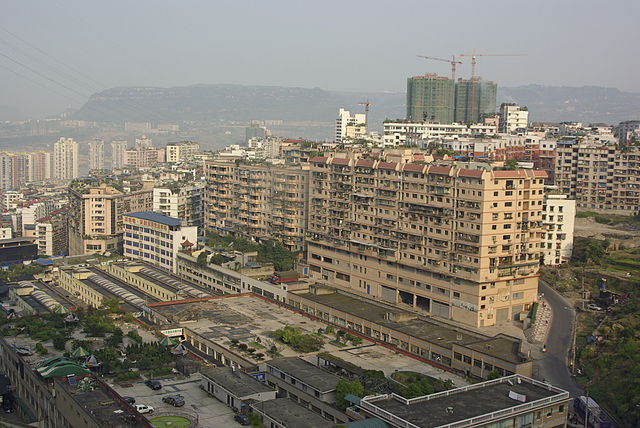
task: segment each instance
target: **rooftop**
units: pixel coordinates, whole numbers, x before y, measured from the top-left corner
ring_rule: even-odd
[[[361,403],[361,407],[386,419],[383,412],[387,412],[412,424],[407,426],[414,426],[424,428],[433,428],[455,423],[457,427],[476,426],[479,420],[462,424],[465,420],[506,410],[513,410],[517,407],[524,406],[529,409],[534,408],[538,405],[547,405],[568,400],[569,396],[568,392],[544,383],[522,376],[515,375],[473,385],[409,400],[395,395],[385,395],[374,397],[365,397]],[[493,421],[499,420],[500,415],[494,415],[488,420]]]
[[[290,357],[288,358],[280,358],[269,361],[266,364],[274,367],[281,371],[286,373],[304,383],[322,392],[329,392],[335,390],[336,386],[341,378],[324,370],[306,361],[296,357]]]
[[[124,214],[127,216],[155,222],[169,226],[179,226],[183,223],[180,219],[169,217],[162,214],[150,211],[140,212]]]
[[[451,349],[454,344],[465,346],[506,361],[517,363],[521,362],[519,351],[520,342],[516,339],[505,336],[492,337],[460,329],[454,326],[433,320],[419,317],[417,314],[405,311],[396,307],[371,302],[346,294],[336,292],[327,294],[300,293],[299,296],[318,303],[385,326],[420,339]],[[396,314],[396,318],[404,318],[404,321],[393,321],[388,319],[388,313]]]
[[[253,404],[252,407],[260,413],[262,413],[288,427],[325,428],[333,424],[312,411],[305,408],[286,398],[278,398],[276,399]]]
[[[201,374],[223,387],[233,394],[240,398],[264,392],[272,392],[273,390],[263,383],[257,380],[250,375],[240,370],[234,370],[230,367],[210,367],[201,369]]]

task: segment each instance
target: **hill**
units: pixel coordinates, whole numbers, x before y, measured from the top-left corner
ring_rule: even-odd
[[[279,119],[288,122],[321,122],[331,126],[341,106],[355,112],[362,112],[364,107],[357,103],[368,99],[371,103],[370,122],[374,129],[380,129],[384,118],[401,118],[405,116],[405,93],[373,92],[369,93],[328,91],[318,88],[229,85],[194,85],[182,87],[163,88],[151,87],[126,87],[114,88],[92,95],[86,104],[74,114],[74,118],[95,121],[144,121],[167,122],[190,121],[218,121],[247,122],[251,120]],[[564,121],[579,121],[585,123],[603,122],[616,125],[620,121],[640,118],[640,94],[623,92],[613,88],[593,87],[558,87],[533,85],[514,87],[506,87],[498,89],[498,104],[504,101],[513,102],[529,107],[531,120],[555,122]]]

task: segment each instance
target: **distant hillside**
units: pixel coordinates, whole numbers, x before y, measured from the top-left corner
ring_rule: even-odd
[[[195,85],[193,86],[168,88],[130,87],[114,88],[92,95],[87,103],[74,114],[75,118],[96,121],[142,121],[173,122],[186,120],[203,121],[228,121],[247,122],[251,120],[280,119],[286,122],[316,122],[333,123],[339,107],[344,107],[354,112],[363,112],[363,106],[357,104],[368,99],[371,103],[370,122],[373,129],[380,129],[384,118],[401,118],[405,116],[405,93],[366,93],[329,91],[317,89],[266,86],[220,85]],[[531,121],[570,121],[616,123],[625,120],[640,118],[640,94],[622,92],[616,89],[597,87],[552,87],[535,85],[498,89],[498,104],[504,101],[515,102],[529,107]]]
[[[622,92],[617,89],[592,86],[576,87],[558,87],[535,85],[499,88],[498,93],[499,103],[504,101],[517,103],[529,108],[530,120],[547,122],[576,121],[586,123],[599,123],[616,124],[625,120],[640,119],[640,93],[634,93]]]
[[[401,93],[357,93],[327,91],[320,89],[260,86],[226,85],[194,85],[196,86],[165,88],[114,88],[92,95],[89,100],[75,115],[77,119],[116,121],[163,121],[172,122],[185,120],[206,121],[230,121],[247,122],[251,120],[279,119],[289,122],[333,122],[340,107],[344,107],[354,112],[365,111],[357,102],[369,100],[371,104],[371,123],[381,123],[385,117],[403,117],[405,109],[405,95]]]

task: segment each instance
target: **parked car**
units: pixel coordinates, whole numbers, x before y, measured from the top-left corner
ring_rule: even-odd
[[[137,411],[142,414],[149,413],[153,412],[154,410],[152,406],[144,405],[146,404],[139,404],[135,405]]]
[[[592,303],[587,305],[587,308],[591,310],[600,311],[603,309],[597,305]]]
[[[145,381],[145,385],[152,389],[153,390],[158,390],[162,388],[162,386],[160,382],[156,380],[148,379],[150,380]]]
[[[162,398],[163,403],[171,404],[172,406],[179,407],[184,406],[185,402],[183,397],[181,395],[177,394],[175,395],[169,395]]]
[[[135,398],[128,396],[124,396],[123,395],[122,400],[131,405],[135,404]]]
[[[250,421],[248,416],[244,414],[236,414],[233,419],[241,425],[245,426],[250,425]]]

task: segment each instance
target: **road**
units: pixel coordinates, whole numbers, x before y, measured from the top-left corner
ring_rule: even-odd
[[[572,344],[572,330],[575,317],[575,312],[570,303],[557,292],[540,280],[539,285],[539,292],[544,293],[545,300],[550,305],[552,312],[552,319],[546,343],[547,353],[539,352],[538,358],[539,372],[539,377],[545,379],[554,385],[570,392],[571,396],[583,395],[585,393],[572,376],[567,364],[569,351]]]

